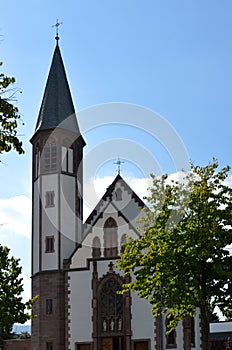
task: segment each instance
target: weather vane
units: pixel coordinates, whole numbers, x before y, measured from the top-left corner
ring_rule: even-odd
[[[125,162],[121,160],[120,159],[118,156],[118,160],[115,162],[113,163],[116,164],[118,167],[118,174],[120,175],[121,168],[121,164]]]
[[[58,18],[56,21],[56,25],[55,23],[52,27],[56,27],[56,37],[55,38],[57,41],[58,43],[59,38],[59,34],[58,36],[59,32],[59,26],[64,23],[60,22],[59,22]]]

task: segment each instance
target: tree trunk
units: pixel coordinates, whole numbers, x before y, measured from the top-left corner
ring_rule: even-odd
[[[202,307],[200,308],[201,322],[201,326],[202,344],[202,350],[209,350],[209,326],[208,311],[207,307]]]
[[[183,333],[184,345],[184,349],[187,350],[191,350],[191,318],[192,317],[188,316],[183,319]]]

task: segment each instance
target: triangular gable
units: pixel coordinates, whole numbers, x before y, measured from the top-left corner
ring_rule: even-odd
[[[123,212],[118,209],[114,202],[105,202],[106,206],[105,204],[104,209],[98,212],[95,209],[95,214],[96,215],[92,216],[92,223],[90,224],[87,223],[87,220],[85,223],[83,233],[83,241],[87,235],[92,232],[92,227],[97,223],[100,218],[102,218],[103,212],[111,205],[115,208],[115,212],[117,212],[119,217],[120,215],[129,225],[132,230],[138,235],[139,235],[137,230],[131,222],[124,214]]]
[[[95,216],[99,214],[100,211],[101,213],[101,209],[104,205],[104,204],[107,200],[107,198],[112,198],[113,192],[118,181],[119,182],[120,182],[124,188],[128,193],[131,193],[131,198],[135,200],[138,204],[138,205],[141,209],[145,207],[146,205],[131,188],[120,175],[117,175],[117,176],[112,183],[107,189],[105,193],[98,203],[89,216],[86,220],[85,224],[91,225],[93,222]]]
[[[102,223],[105,217],[113,216],[119,220],[122,224],[126,226],[128,231],[133,232],[133,236],[136,237],[140,235],[137,229],[138,224],[137,219],[141,215],[141,211],[146,205],[137,195],[119,174],[115,179],[107,189],[103,196],[98,203],[85,222],[83,226],[82,240],[75,250],[71,255],[69,260],[71,261],[77,254],[82,256],[87,246],[90,246],[90,243],[95,235],[94,230],[98,229],[98,230],[102,231],[103,229]],[[117,188],[121,188],[123,192],[122,195],[122,201],[117,201],[115,196]],[[124,200],[126,196],[126,203]],[[89,255],[90,251],[86,254]],[[87,260],[89,259],[86,255]],[[127,231],[124,232],[127,234]]]

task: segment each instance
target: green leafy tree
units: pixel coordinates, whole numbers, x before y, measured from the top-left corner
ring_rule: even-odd
[[[148,201],[151,210],[147,210],[143,219],[144,231],[139,238],[135,240],[129,239],[118,263],[118,267],[123,270],[125,275],[134,274],[135,278],[129,283],[124,286],[124,291],[129,290],[136,291],[140,297],[148,299],[152,306],[152,311],[155,317],[166,313],[170,319],[170,330],[174,329],[179,321],[188,316],[195,316],[197,306],[200,310],[202,333],[202,344],[203,350],[208,350],[209,324],[209,309],[213,310],[217,306],[226,317],[232,314],[232,258],[228,247],[232,242],[232,189],[225,184],[229,174],[229,166],[219,170],[217,161],[213,159],[213,163],[203,167],[191,165],[191,171],[185,175],[184,181],[168,181],[167,174],[159,178],[153,177],[153,184]]]
[[[220,320],[219,315],[215,312],[209,312],[209,321],[213,323],[216,322],[220,322]]]
[[[24,153],[23,146],[22,148],[22,143],[19,139],[17,134],[18,122],[21,116],[20,115],[17,107],[13,105],[15,93],[18,92],[10,86],[15,83],[15,77],[9,77],[1,73],[0,76],[0,154],[4,152],[8,152],[13,149],[20,154]],[[0,62],[0,66],[3,64]]]
[[[32,305],[35,300],[31,299],[27,302],[24,303],[22,299],[23,285],[23,279],[20,277],[22,269],[19,263],[19,259],[14,258],[9,255],[10,250],[7,247],[0,245],[0,316],[0,330],[1,334],[8,334],[11,330],[14,323],[24,323],[31,318],[30,310]]]

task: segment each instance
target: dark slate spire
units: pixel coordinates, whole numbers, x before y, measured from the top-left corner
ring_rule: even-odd
[[[36,126],[36,131],[42,130],[53,129],[57,127],[80,133],[79,130],[71,95],[66,75],[64,66],[59,47],[57,39],[57,44],[54,53],[50,69],[40,110]]]

